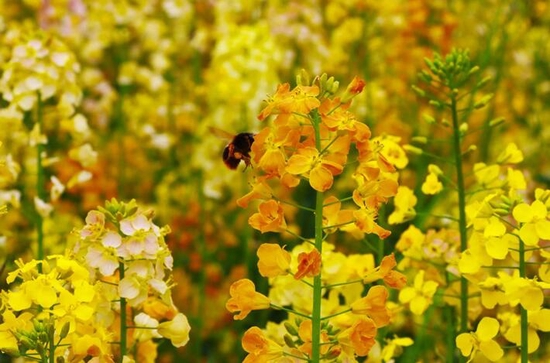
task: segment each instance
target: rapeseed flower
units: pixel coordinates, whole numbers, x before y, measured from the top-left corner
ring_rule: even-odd
[[[499,331],[500,324],[496,319],[488,317],[483,317],[479,323],[475,332],[463,333],[456,337],[456,344],[463,356],[470,357],[469,362],[473,360],[478,352],[482,353],[488,360],[495,362],[500,360],[503,356],[504,352],[497,342],[493,340]]]
[[[262,310],[270,307],[270,299],[266,296],[258,292],[256,292],[254,283],[248,279],[242,279],[233,283],[230,288],[230,294],[231,298],[227,301],[226,306],[227,310],[232,313],[237,313],[234,317],[235,320],[242,320],[253,310]]]
[[[399,301],[404,304],[409,304],[410,311],[417,315],[422,315],[427,308],[432,304],[433,297],[437,290],[438,283],[434,281],[425,281],[424,279],[425,271],[419,271],[414,280],[414,287],[406,287],[401,290],[399,294]]]
[[[291,258],[290,253],[281,248],[279,244],[265,243],[258,247],[257,254],[259,259],[258,264],[258,268],[261,275],[265,277],[273,277],[288,274]]]
[[[276,359],[283,356],[283,347],[272,340],[265,337],[264,333],[257,327],[253,326],[244,333],[242,340],[243,349],[249,354],[244,359],[243,363],[260,363],[270,361],[276,361]]]

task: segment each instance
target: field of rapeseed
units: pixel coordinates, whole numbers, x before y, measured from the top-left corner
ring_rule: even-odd
[[[263,362],[550,362],[550,5],[544,0],[387,0],[0,0],[0,362],[78,363]]]

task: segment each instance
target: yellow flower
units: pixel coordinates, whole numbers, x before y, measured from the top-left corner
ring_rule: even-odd
[[[514,143],[509,143],[505,149],[498,155],[497,159],[497,163],[502,164],[517,164],[523,161],[523,155],[522,151],[518,149],[517,145]]]
[[[174,347],[180,347],[184,346],[188,343],[189,339],[189,333],[191,329],[186,316],[182,313],[178,313],[172,320],[160,323],[157,330],[159,334],[166,338],[170,339]]]
[[[425,270],[420,270],[416,276],[414,282],[414,287],[406,287],[400,291],[399,297],[399,301],[404,304],[409,304],[411,312],[417,315],[422,315],[432,302],[432,298],[437,290],[438,284],[434,281],[424,281]]]
[[[523,203],[515,206],[513,210],[513,216],[521,225],[519,232],[521,240],[528,246],[536,246],[540,239],[549,240],[550,238],[550,222],[547,218],[548,212],[546,205],[540,200],[536,200],[530,205]]]
[[[443,185],[442,184],[439,180],[437,174],[433,173],[429,173],[426,178],[425,182],[422,185],[421,189],[423,193],[429,195],[433,195],[438,193],[443,189]]]
[[[394,198],[394,203],[395,209],[389,217],[387,222],[390,224],[397,224],[402,223],[408,221],[412,219],[416,216],[416,212],[414,208],[417,202],[417,198],[411,189],[405,186],[399,186],[396,194]]]
[[[333,181],[333,175],[340,173],[343,169],[343,165],[337,163],[329,160],[322,155],[320,155],[318,150],[313,147],[306,147],[298,149],[295,154],[290,157],[286,169],[287,172],[294,175],[302,175],[309,178],[309,181],[312,188],[318,191],[323,192],[331,188]]]
[[[470,362],[479,350],[487,359],[494,362],[499,360],[503,357],[504,353],[502,349],[497,342],[492,339],[498,334],[500,324],[495,318],[485,317],[479,323],[475,333],[462,333],[456,337],[456,344],[463,356],[470,357]]]
[[[279,244],[271,243],[265,243],[260,245],[257,251],[257,255],[259,259],[258,264],[259,273],[264,277],[274,277],[287,274],[290,265],[291,257],[290,253],[284,250]]]
[[[382,359],[386,362],[392,361],[392,358],[397,357],[402,353],[403,349],[402,347],[406,347],[411,345],[415,342],[411,338],[405,337],[403,338],[395,337],[392,339],[386,340],[386,344],[382,350]]]
[[[253,326],[244,333],[242,340],[242,347],[248,354],[242,363],[261,363],[268,362],[283,356],[283,347],[278,344],[274,341],[265,337],[261,329],[255,326]]]
[[[255,285],[250,279],[242,279],[233,283],[230,288],[230,294],[231,298],[226,302],[226,308],[230,313],[240,312],[234,316],[234,320],[242,320],[253,310],[260,310],[270,308],[270,299],[266,296],[255,291]]]

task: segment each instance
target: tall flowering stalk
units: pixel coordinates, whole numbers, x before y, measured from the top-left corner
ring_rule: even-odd
[[[527,258],[533,264],[544,264],[544,254],[540,249],[540,241],[550,237],[550,222],[548,218],[547,191],[535,190],[535,200],[530,206],[525,199],[526,182],[523,173],[513,167],[523,160],[523,154],[515,144],[508,144],[498,155],[494,164],[474,163],[464,155],[473,155],[477,147],[472,139],[478,130],[467,122],[469,115],[475,110],[483,108],[493,95],[475,97],[475,92],[488,82],[488,77],[469,90],[466,83],[479,68],[471,66],[468,51],[454,50],[444,58],[438,55],[432,60],[426,60],[429,70],[420,72],[420,79],[427,85],[423,89],[413,86],[416,93],[427,98],[438,111],[449,111],[451,122],[443,120],[438,124],[433,116],[425,115],[425,120],[438,126],[451,127],[451,161],[447,164],[429,164],[426,178],[420,189],[427,195],[439,194],[446,189],[456,192],[456,216],[445,207],[444,213],[434,215],[459,224],[457,230],[443,228],[439,231],[429,231],[425,234],[413,225],[405,232],[396,246],[405,256],[404,264],[425,269],[432,276],[426,282],[424,272],[415,276],[415,290],[404,289],[400,295],[400,302],[409,303],[412,314],[421,315],[435,301],[431,299],[437,294],[444,297],[443,302],[460,309],[460,325],[456,339],[447,339],[448,358],[452,357],[455,344],[464,357],[473,358],[479,353],[491,361],[499,361],[506,354],[498,342],[500,332],[503,338],[519,346],[522,362],[527,362],[529,353],[535,352],[539,345],[536,330],[547,331],[550,325],[546,323],[532,327],[528,320],[530,314],[547,314],[547,310],[542,308],[543,290],[549,285],[533,276],[529,277]],[[395,199],[396,208],[389,221],[396,223],[414,218],[417,199],[407,187],[400,187]],[[409,151],[440,160],[444,159],[420,148],[409,146]],[[481,307],[496,310],[493,317],[478,319]],[[501,124],[504,120],[499,118],[489,122],[489,128]],[[438,270],[445,268],[445,279],[440,278]],[[454,169],[454,178],[450,177],[449,168]],[[416,141],[428,142],[425,138],[418,137]],[[469,330],[477,323],[475,333]],[[460,281],[458,290],[454,283]]]
[[[246,332],[242,341],[243,347],[249,354],[244,362],[276,361],[287,356],[303,361],[316,362],[365,356],[375,344],[376,330],[389,324],[391,319],[386,302],[389,294],[385,286],[371,284],[382,279],[389,287],[400,288],[405,284],[405,277],[392,269],[397,265],[392,254],[383,258],[380,266],[375,267],[373,255],[348,256],[336,250],[336,246],[327,241],[330,235],[344,230],[360,238],[369,233],[384,239],[391,233],[376,223],[378,210],[397,190],[395,168],[382,153],[383,143],[371,140],[370,129],[356,118],[349,108],[353,97],[362,91],[365,81],[355,78],[341,95],[335,96],[339,83],[325,75],[315,78],[311,84],[306,73],[302,73],[294,90],[287,84],[280,85],[258,118],[265,121],[269,115],[275,115],[274,120],[257,134],[252,149],[252,164],[257,175],[251,191],[236,202],[245,208],[252,200],[260,200],[258,211],[250,217],[249,224],[258,231],[287,233],[299,243],[289,252],[277,244],[269,243],[262,244],[257,252],[259,258],[258,267],[262,276],[270,278],[271,289],[269,297],[256,291],[253,282],[247,279],[239,280],[231,286],[227,309],[236,314],[234,319],[243,319],[253,310],[272,308],[287,311],[290,317],[283,324],[287,332],[284,337],[253,327]],[[287,221],[287,216],[294,207],[313,214],[314,235],[312,239],[301,236]],[[290,192],[304,180],[314,192],[315,198],[313,209],[289,199]],[[344,181],[349,175],[344,173],[347,165],[355,165],[355,170],[351,174],[357,185],[347,198],[338,199],[334,186],[339,174]],[[358,151],[357,161],[347,161],[352,144]],[[366,296],[361,296],[365,285],[369,287]],[[350,204],[349,209],[342,209],[346,202]],[[340,303],[338,294],[345,296]]]

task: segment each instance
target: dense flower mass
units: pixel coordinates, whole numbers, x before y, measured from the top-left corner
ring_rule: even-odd
[[[550,289],[550,187],[549,118],[550,11],[548,1],[302,0],[269,1],[113,0],[0,1],[0,360],[85,363],[260,362],[408,362],[455,361],[520,363],[550,361],[549,293]]]

